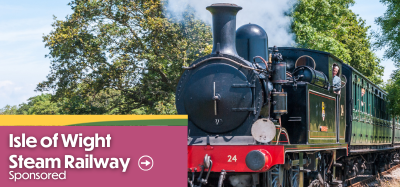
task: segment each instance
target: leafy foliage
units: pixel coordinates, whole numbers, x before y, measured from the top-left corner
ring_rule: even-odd
[[[18,114],[25,114],[34,115],[41,114],[41,115],[48,114],[46,115],[54,114],[58,114],[60,113],[59,108],[57,103],[51,102],[51,99],[52,95],[50,94],[42,94],[37,96],[29,98],[27,104],[23,103],[19,105]]]
[[[376,84],[382,83],[383,67],[379,65],[380,61],[376,56],[371,49],[370,37],[367,33],[369,26],[365,26],[365,21],[355,15],[349,8],[354,2],[354,0],[339,0],[335,1],[329,0],[300,0],[292,14],[293,20],[292,29],[296,36],[296,41],[299,47],[329,52],[341,59],[353,67],[358,70]]]
[[[400,0],[381,0],[381,2],[387,6],[387,9],[383,16],[377,18],[375,21],[380,27],[380,33],[375,33],[376,39],[376,46],[381,48],[385,48],[385,58],[393,60],[397,69],[392,72],[391,78],[388,82],[386,86],[386,91],[389,93],[388,98],[389,101],[388,108],[391,114],[395,116],[400,116],[400,24]]]
[[[387,98],[390,102],[389,101],[387,107],[389,111],[389,113],[393,116],[400,116],[400,79],[398,79],[394,81],[390,79],[386,85],[386,91],[390,94],[388,94]]]
[[[64,20],[55,20],[52,26],[55,30],[42,38],[50,52],[47,56],[51,59],[51,70],[45,81],[37,85],[37,91],[56,91],[52,100],[63,103],[63,112],[73,114],[95,114],[104,113],[127,114],[139,113],[168,114],[175,113],[174,98],[175,88],[181,74],[181,66],[187,64],[210,51],[211,36],[210,27],[195,19],[192,13],[186,12],[183,17],[183,21],[178,21],[166,17],[163,3],[156,0],[147,1],[137,0],[101,0],[96,1],[78,0],[68,3],[74,12]]]
[[[14,115],[18,114],[33,115],[45,115],[60,114],[60,111],[59,104],[52,102],[51,99],[52,95],[50,94],[40,94],[42,95],[35,96],[28,99],[28,103],[23,103],[18,106],[13,106],[7,105],[2,109],[0,109],[0,114],[5,115]]]
[[[18,107],[15,104],[14,106],[6,105],[5,107],[0,109],[0,115],[13,115],[17,114]]]
[[[383,16],[377,18],[375,21],[381,28],[381,33],[376,33],[377,39],[378,39],[376,43],[378,47],[385,47],[385,57],[393,60],[397,62],[397,65],[400,61],[400,24],[399,26],[400,18],[400,0],[379,0],[388,7]]]

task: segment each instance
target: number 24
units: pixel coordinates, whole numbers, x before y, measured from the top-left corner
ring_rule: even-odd
[[[237,160],[236,155],[233,156],[233,157],[230,155],[228,155],[228,159],[229,157],[228,162],[232,162],[232,159],[235,163]]]

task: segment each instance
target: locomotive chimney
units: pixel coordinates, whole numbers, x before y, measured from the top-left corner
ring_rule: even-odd
[[[211,12],[213,21],[213,47],[212,54],[222,53],[231,55],[238,56],[236,49],[235,41],[236,37],[236,13],[243,8],[234,4],[226,3],[217,3],[207,7],[206,9]]]

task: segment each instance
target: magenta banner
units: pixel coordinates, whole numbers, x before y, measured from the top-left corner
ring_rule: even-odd
[[[187,186],[187,126],[57,126],[0,126],[0,186],[15,187],[38,186],[42,187],[101,186],[150,186]]]

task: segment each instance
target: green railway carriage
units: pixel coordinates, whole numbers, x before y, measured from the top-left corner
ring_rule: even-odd
[[[351,121],[350,148],[355,150],[360,149],[377,149],[376,145],[380,145],[382,147],[390,146],[393,142],[393,124],[386,110],[386,105],[387,101],[386,99],[387,93],[383,90],[374,84],[356,70],[352,69],[352,74],[351,79],[348,80],[352,87],[352,98],[351,102],[352,108]]]
[[[393,140],[396,147],[399,143],[400,145],[400,118],[398,117],[396,117],[392,120],[394,120],[394,127],[395,131],[394,134],[394,138]]]

